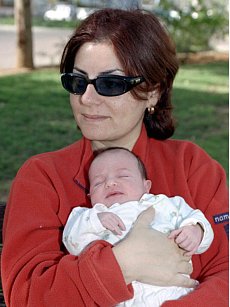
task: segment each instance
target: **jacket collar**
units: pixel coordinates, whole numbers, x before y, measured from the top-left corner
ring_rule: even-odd
[[[81,144],[81,148],[79,152],[78,150],[79,160],[79,167],[73,179],[76,184],[87,194],[89,193],[89,189],[88,172],[90,164],[93,158],[93,153],[91,145],[91,141],[84,137],[80,140]]]
[[[138,156],[142,160],[144,164],[146,164],[148,149],[148,145],[149,145],[147,133],[144,124],[142,124],[142,127],[140,135],[133,148],[132,152]]]
[[[89,189],[88,172],[90,164],[93,159],[93,153],[91,143],[92,142],[84,137],[79,141],[81,144],[79,152],[78,150],[79,160],[79,168],[76,173],[76,174],[73,179],[76,184],[87,194],[89,191]],[[148,138],[146,130],[144,125],[143,123],[140,135],[137,141],[132,150],[135,154],[141,158],[145,165],[147,159],[148,145]]]

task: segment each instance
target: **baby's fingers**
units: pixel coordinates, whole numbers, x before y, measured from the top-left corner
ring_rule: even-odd
[[[118,226],[117,227],[116,226],[114,230],[111,231],[116,235],[122,235],[122,232]]]
[[[173,230],[169,235],[168,238],[170,239],[174,239],[181,233],[181,229],[175,229],[177,230]]]
[[[122,231],[126,230],[126,229],[125,225],[120,217],[116,215],[117,216],[113,216],[113,230],[112,230],[114,234],[118,235],[122,235]]]
[[[118,225],[121,230],[123,231],[127,230],[126,229],[125,225],[121,219],[119,219]]]

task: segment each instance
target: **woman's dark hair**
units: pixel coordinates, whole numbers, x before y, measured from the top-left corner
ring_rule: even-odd
[[[153,115],[146,110],[144,117],[144,122],[149,137],[163,140],[168,138],[174,134],[174,121],[172,117],[172,107],[171,98],[173,81],[178,70],[178,61],[176,55],[175,47],[166,30],[160,22],[152,13],[141,10],[128,11],[116,9],[103,9],[95,12],[83,21],[81,25],[77,28],[65,47],[63,53],[60,68],[61,73],[73,71],[75,56],[81,46],[87,42],[106,42],[111,43],[118,58],[127,76],[144,76],[145,82],[141,84],[131,91],[132,95],[138,99],[146,99],[146,93],[150,91],[157,90],[159,94],[159,99],[156,105]]]

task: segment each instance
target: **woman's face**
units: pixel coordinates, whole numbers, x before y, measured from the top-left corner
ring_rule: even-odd
[[[131,149],[135,143],[140,133],[145,109],[149,106],[150,102],[141,100],[137,100],[128,92],[122,95],[113,97],[107,97],[99,95],[92,84],[89,84],[83,95],[76,95],[70,94],[70,99],[71,105],[75,119],[83,135],[92,141],[94,150],[101,147],[122,146]],[[83,44],[77,53],[75,59],[73,72],[77,72],[86,76],[91,80],[103,74],[108,74],[125,75],[124,71],[112,47],[109,43],[90,43]],[[152,100],[150,105],[153,105]]]

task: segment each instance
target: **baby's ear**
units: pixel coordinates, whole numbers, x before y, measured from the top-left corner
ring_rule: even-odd
[[[91,198],[91,196],[89,192],[87,195],[88,198]]]
[[[151,188],[152,184],[151,180],[145,180],[144,185],[146,194],[147,192],[148,194]]]

